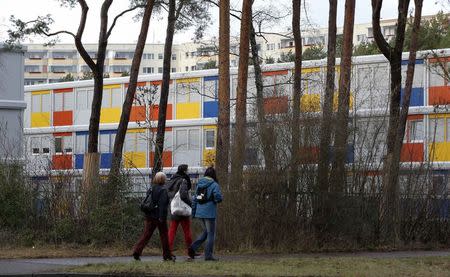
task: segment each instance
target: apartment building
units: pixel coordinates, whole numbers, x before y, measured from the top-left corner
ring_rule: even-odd
[[[22,148],[21,143],[23,139],[23,125],[24,111],[27,105],[24,99],[23,66],[24,68],[24,53],[27,49],[9,49],[0,44],[0,162],[20,159],[22,156]]]
[[[73,44],[59,44],[49,47],[38,44],[27,44],[28,51],[25,55],[25,85],[59,82],[70,73],[75,79],[82,79],[85,74],[90,71]],[[214,67],[214,60],[218,65],[218,42],[217,37],[197,43],[190,42],[173,45],[173,51],[171,59],[171,72],[187,72]],[[105,64],[105,72],[111,77],[118,77],[126,75],[130,70],[136,44],[131,43],[125,44],[109,44],[108,46]],[[256,37],[259,48],[259,55],[264,59],[273,58],[276,62],[283,54],[292,53],[296,50],[291,30],[278,34],[267,34],[262,37]],[[164,44],[146,44],[139,72],[143,74],[153,74],[162,73],[163,68]],[[311,27],[302,30],[302,41],[303,49],[316,45],[327,45],[328,28],[319,28]],[[360,24],[355,24],[353,41],[355,45],[365,42],[373,41],[373,32],[371,22]],[[383,34],[387,40],[394,37],[396,28],[396,19],[387,19],[380,22]],[[234,67],[238,66],[239,38],[234,36],[231,40],[230,53],[230,66]],[[88,44],[84,46],[90,55],[95,59],[97,44]],[[337,32],[338,36],[343,34],[343,27],[338,27]],[[425,16],[424,20],[429,19],[434,16]]]

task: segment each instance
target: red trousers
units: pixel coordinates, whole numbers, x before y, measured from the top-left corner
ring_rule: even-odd
[[[167,232],[168,230],[166,221],[162,222],[156,219],[148,218],[146,216],[145,220],[144,231],[134,248],[134,252],[141,255],[144,248],[147,244],[151,237],[155,229],[158,228],[162,246],[163,254],[164,259],[171,259],[171,252],[169,248]]]
[[[185,244],[186,245],[186,249],[190,247],[192,243],[192,238],[190,225],[191,221],[189,217],[188,217],[181,220],[174,220],[170,221],[169,234],[169,246],[171,251],[172,251],[177,229],[179,224],[181,223],[182,228],[183,228]]]

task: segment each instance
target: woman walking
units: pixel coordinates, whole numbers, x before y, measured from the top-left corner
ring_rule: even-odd
[[[167,192],[164,186],[166,179],[166,175],[162,172],[157,172],[154,178],[151,193],[151,198],[153,203],[153,207],[150,212],[145,214],[145,220],[144,231],[134,248],[133,256],[135,260],[140,260],[140,257],[144,248],[147,244],[156,228],[158,228],[162,246],[164,262],[172,260],[175,261],[175,257],[171,253],[168,242],[168,229],[166,220],[167,218],[167,213],[168,199]]]
[[[217,209],[217,204],[221,202],[223,198],[221,192],[220,187],[217,181],[216,173],[213,167],[208,167],[205,172],[204,177],[199,180],[196,190],[196,193],[193,199],[193,217],[200,219],[203,227],[203,232],[187,251],[190,258],[194,259],[197,251],[201,244],[207,240],[205,248],[205,261],[218,261],[213,255]]]
[[[181,200],[190,206],[192,205],[191,201],[191,197],[189,192],[191,188],[191,182],[190,178],[187,173],[188,169],[188,165],[183,164],[178,167],[177,172],[173,175],[170,181],[168,182],[167,187],[169,202],[171,202],[175,196],[178,191],[180,194]],[[169,246],[171,251],[173,251],[173,246],[178,226],[181,224],[184,233],[184,237],[186,248],[187,250],[192,243],[191,227],[191,221],[190,216],[186,216],[174,215],[171,210],[170,215],[169,240]]]

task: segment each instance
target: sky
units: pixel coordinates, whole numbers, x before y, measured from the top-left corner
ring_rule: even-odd
[[[52,27],[51,31],[65,30],[76,31],[78,25],[80,12],[79,8],[71,9],[60,7],[58,0],[0,0],[0,41],[6,40],[9,23],[9,17],[12,15],[25,21],[32,20],[37,16],[51,14],[55,21]],[[310,24],[317,27],[326,27],[328,20],[328,0],[304,0],[302,18]],[[131,43],[136,42],[141,24],[133,20],[133,13],[120,19],[110,38],[110,43]],[[82,41],[86,43],[97,43],[99,23],[99,12],[102,0],[87,0],[89,7],[87,26]],[[160,15],[152,18],[148,35],[147,43],[164,43],[166,19]],[[368,23],[371,19],[371,0],[356,0],[355,23]],[[447,0],[424,0],[422,15],[434,14],[439,11],[450,12],[450,5]],[[284,15],[291,7],[291,0],[255,0],[256,7],[269,4],[279,8]],[[397,18],[397,0],[385,0],[381,15],[382,19]],[[205,34],[206,38],[216,37],[218,32],[218,9],[214,7],[211,10],[213,20]],[[128,7],[129,0],[114,0],[110,10],[110,21],[117,14]],[[278,23],[268,27],[268,32],[286,31],[290,24],[290,14]],[[194,36],[191,30],[176,33],[174,43],[190,42]],[[338,0],[338,26],[342,25],[344,16],[344,0]],[[232,19],[231,35],[238,35],[239,27],[237,20]],[[239,9],[243,0],[230,0],[232,7]],[[59,36],[60,42],[70,43],[74,41],[67,36]],[[28,42],[39,43],[45,41],[39,38],[34,38]],[[412,11],[414,7],[411,3],[410,10]]]

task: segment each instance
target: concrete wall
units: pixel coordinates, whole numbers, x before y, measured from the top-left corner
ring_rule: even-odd
[[[24,77],[23,73],[24,63],[24,52],[21,50],[10,50],[0,45],[0,159],[20,159],[23,148],[23,126],[24,110],[26,107],[26,103],[24,100]]]

